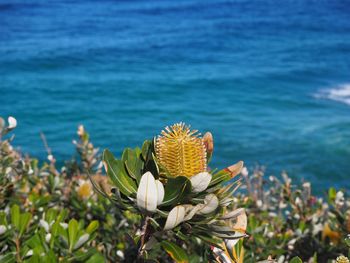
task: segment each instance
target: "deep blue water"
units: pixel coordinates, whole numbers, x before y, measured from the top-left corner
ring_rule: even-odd
[[[108,147],[118,155],[124,147],[140,145],[144,139],[158,134],[163,127],[183,120],[203,132],[211,130],[215,139],[215,153],[212,166],[224,167],[242,159],[250,167],[261,164],[266,166],[268,174],[286,170],[295,178],[311,180],[319,192],[331,185],[350,187],[350,1],[342,0],[316,1],[306,0],[262,1],[243,0],[235,1],[94,1],[0,0],[0,116],[15,116],[18,121],[15,142],[23,151],[44,159],[46,154],[38,132],[43,131],[57,159],[63,161],[75,152],[71,141],[75,136],[77,124],[84,124],[90,133],[94,144],[102,148]]]

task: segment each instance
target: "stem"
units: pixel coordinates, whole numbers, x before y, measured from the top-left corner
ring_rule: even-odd
[[[148,216],[145,217],[144,223],[142,227],[142,233],[140,245],[138,251],[138,261],[143,262],[142,260],[143,248],[145,244],[148,240],[150,236],[149,225],[150,220]]]
[[[16,248],[16,261],[18,262],[22,262],[20,255],[20,241],[18,237],[17,236],[15,240]]]

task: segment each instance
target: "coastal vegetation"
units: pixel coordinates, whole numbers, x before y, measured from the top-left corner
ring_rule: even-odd
[[[77,152],[60,167],[43,135],[43,141],[47,151],[47,159],[42,161],[22,153],[12,145],[17,122],[15,118],[9,117],[7,122],[0,117],[0,263],[23,262],[220,262],[333,262],[346,263],[350,254],[350,200],[345,189],[329,188],[324,196],[313,196],[311,182],[295,182],[284,172],[279,176],[266,176],[263,167],[248,168],[240,161],[223,169],[211,167],[210,162],[214,149],[214,141],[211,132],[201,134],[182,123],[167,127],[156,137],[133,149],[127,147],[118,158],[109,150],[99,151],[90,140],[89,135],[82,125],[78,127],[77,138],[73,141]]]

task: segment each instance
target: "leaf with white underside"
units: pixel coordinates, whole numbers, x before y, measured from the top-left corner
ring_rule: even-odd
[[[236,221],[233,226],[233,229],[244,233],[246,231],[247,225],[247,216],[243,208],[243,212],[238,215]]]
[[[234,219],[241,215],[245,213],[245,209],[243,208],[239,208],[237,209],[232,211],[222,216],[221,219]]]
[[[210,174],[207,172],[202,172],[190,178],[190,179],[192,186],[192,192],[197,193],[201,192],[207,189],[208,185],[209,185],[212,178],[211,174]]]
[[[137,192],[137,204],[139,208],[144,209],[150,212],[154,212],[156,210],[158,201],[158,193],[157,195],[158,190],[155,178],[154,177],[151,172],[146,172],[146,173],[142,175],[139,186]]]
[[[204,204],[201,204],[201,207],[198,212],[200,214],[207,214],[212,212],[215,211],[219,204],[219,201],[215,194],[209,194],[207,195],[206,195],[204,200]]]
[[[213,174],[212,179],[210,183],[209,187],[211,187],[218,184],[232,179],[240,173],[244,165],[243,161],[239,161],[239,162],[224,169],[217,172]]]
[[[164,229],[164,230],[168,230],[172,229],[181,223],[184,219],[186,210],[184,206],[180,205],[175,207],[170,211],[165,224]]]
[[[213,247],[213,253],[220,258],[223,263],[231,263],[232,261],[223,250],[216,247]]]
[[[156,180],[157,192],[157,205],[160,205],[163,201],[165,192],[164,191],[164,187],[162,183],[158,180]]]
[[[239,162],[226,168],[225,167],[225,171],[229,172],[231,176],[231,178],[233,178],[238,175],[241,171],[244,165],[243,161],[239,161]]]
[[[86,233],[82,235],[75,244],[73,249],[75,250],[76,249],[80,248],[83,244],[87,242],[90,236],[88,233]]]
[[[238,242],[242,236],[242,234],[238,232],[235,232],[233,235],[233,237],[238,237],[235,239],[227,239],[225,240],[225,244],[228,250],[229,251],[233,251],[234,247]]]
[[[184,220],[185,221],[191,220],[195,214],[197,214],[198,211],[202,208],[202,204],[194,206],[190,205],[187,205],[186,208],[186,214]]]

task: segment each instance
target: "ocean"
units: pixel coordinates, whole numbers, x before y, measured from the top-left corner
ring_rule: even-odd
[[[118,156],[125,147],[141,146],[143,140],[157,135],[165,126],[182,121],[203,132],[212,131],[215,142],[214,158],[210,166],[222,168],[243,159],[250,170],[259,165],[265,166],[267,174],[278,175],[283,169],[299,181],[312,181],[316,192],[324,192],[330,186],[350,188],[350,2],[345,0],[272,0],[256,1],[248,0],[226,1],[142,1],[0,0],[0,117],[14,116],[18,121],[14,146],[45,161],[46,153],[39,134],[43,132],[57,160],[61,163],[75,154],[72,139],[76,138],[77,125],[83,124],[91,135],[92,142],[101,149],[108,148]]]

